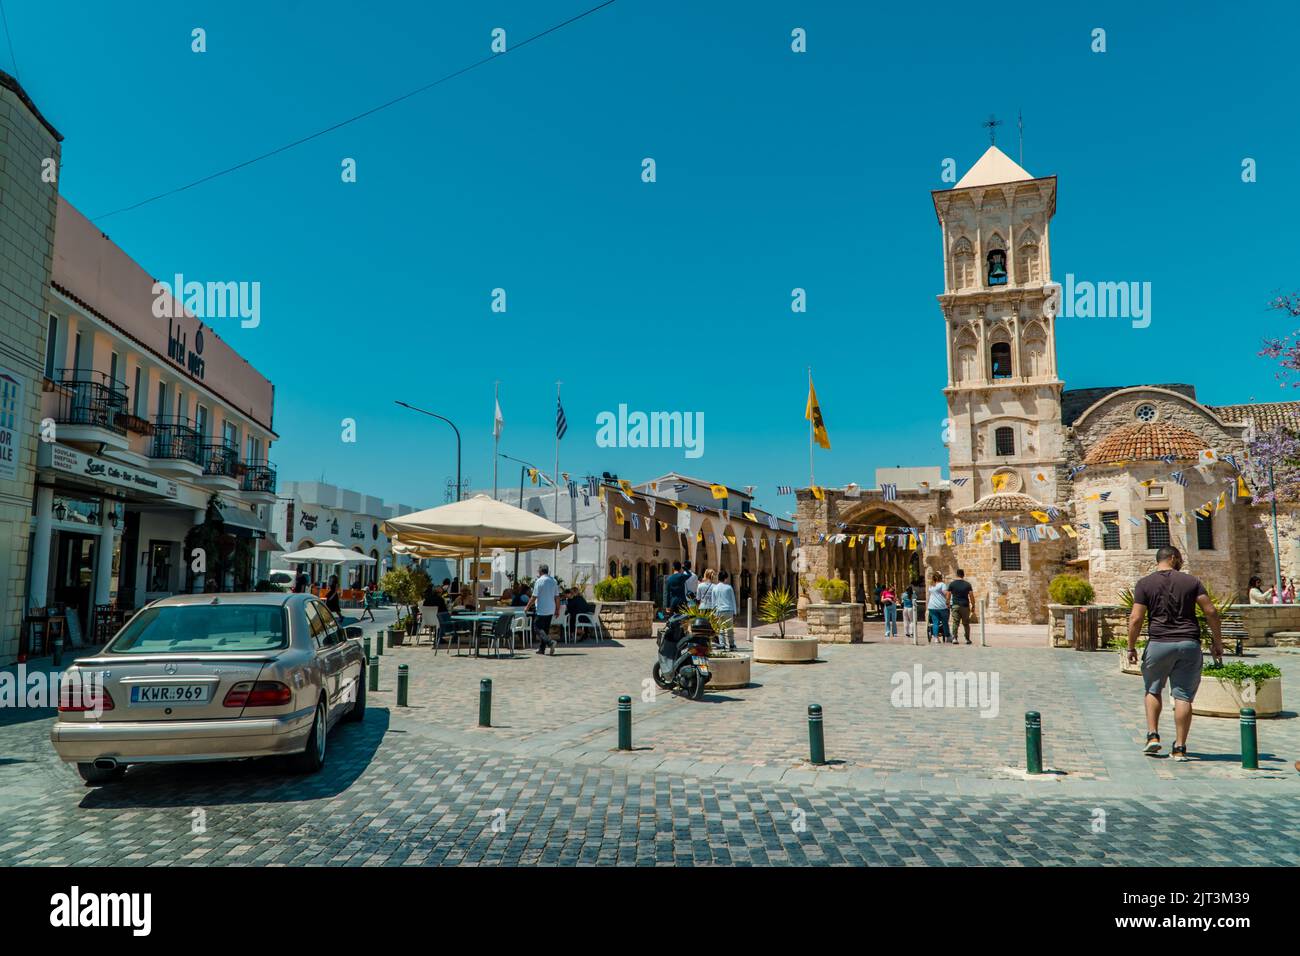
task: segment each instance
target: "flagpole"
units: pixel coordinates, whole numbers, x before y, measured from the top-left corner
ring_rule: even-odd
[[[555,434],[554,484],[553,505],[553,519],[555,523],[559,523],[558,503],[559,497],[559,464],[560,444],[559,413],[562,407],[560,397],[562,382],[557,381],[557,416]],[[559,546],[558,541],[555,546],[553,562],[555,566],[555,571],[558,576],[558,556]]]
[[[810,487],[815,486],[814,461],[813,445],[814,441],[814,427],[813,416],[810,414],[806,416],[809,420],[809,453],[810,475]],[[811,368],[809,365],[808,369],[809,401],[811,401],[812,389]]]
[[[499,441],[501,429],[498,417],[499,411],[499,380],[494,385],[494,423],[493,427],[494,439],[493,474],[493,500],[497,500],[498,488]]]

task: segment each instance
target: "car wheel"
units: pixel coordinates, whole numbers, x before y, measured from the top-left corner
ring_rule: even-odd
[[[310,733],[303,751],[293,758],[294,768],[301,773],[315,773],[323,767],[325,760],[327,733],[327,714],[324,700],[320,700],[317,706]]]
[[[366,708],[367,692],[365,669],[363,667],[358,675],[356,696],[351,708],[343,719],[350,722],[358,722],[363,720]]]
[[[119,765],[109,769],[97,768],[93,763],[81,762],[77,764],[79,774],[86,783],[96,785],[110,783],[121,779],[125,772],[125,766]]]

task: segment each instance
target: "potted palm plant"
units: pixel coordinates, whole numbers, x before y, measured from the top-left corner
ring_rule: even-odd
[[[814,588],[822,595],[822,603],[833,604],[839,604],[843,602],[849,590],[848,582],[837,578],[819,577],[814,583]]]
[[[760,620],[777,626],[778,636],[754,636],[753,641],[753,659],[766,663],[806,663],[817,660],[819,641],[814,637],[786,637],[785,623],[797,610],[797,602],[789,592],[783,589],[775,589],[768,592],[760,606]]]

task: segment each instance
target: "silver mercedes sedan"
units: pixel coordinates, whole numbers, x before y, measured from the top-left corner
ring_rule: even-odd
[[[153,602],[138,612],[96,656],[78,659],[63,673],[57,719],[50,738],[61,760],[74,763],[87,783],[106,783],[118,778],[129,764],[226,760],[278,755],[288,756],[298,771],[312,773],[324,766],[328,731],[340,720],[361,720],[366,704],[365,662],[358,627],[346,627],[313,595],[276,593],[181,595]]]

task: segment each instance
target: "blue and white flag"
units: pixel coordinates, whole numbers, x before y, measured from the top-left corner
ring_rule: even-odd
[[[677,483],[672,486],[674,492],[679,493],[679,494],[686,491],[688,487],[688,485],[684,483]]]
[[[951,478],[950,483],[956,486],[960,487],[965,485],[970,479],[967,477],[962,477],[958,478]]]
[[[588,496],[594,497],[598,495],[599,479],[595,476],[589,475],[585,477],[586,488]]]
[[[563,439],[567,431],[567,421],[559,396],[557,394],[556,440]]]
[[[778,485],[778,495],[789,495],[793,493],[793,490],[792,486],[782,485]]]
[[[1079,465],[1070,467],[1069,476],[1071,480],[1086,468],[1086,465]]]
[[[882,494],[883,500],[888,501],[893,501],[897,500],[897,483],[881,483],[880,487]]]
[[[1182,487],[1188,487],[1188,480],[1183,471],[1179,470],[1172,473],[1169,478]]]

